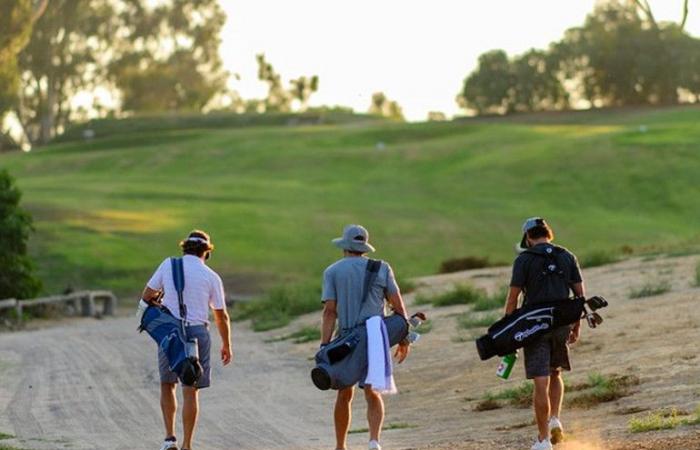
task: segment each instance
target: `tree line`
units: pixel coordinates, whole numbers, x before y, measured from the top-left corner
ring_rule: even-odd
[[[90,114],[106,115],[171,111],[199,112],[209,109],[227,109],[238,112],[306,112],[310,96],[319,89],[318,75],[300,76],[284,84],[281,76],[263,54],[257,55],[258,79],[269,87],[264,99],[243,99],[228,87],[229,74],[224,70],[219,52],[220,36],[226,17],[217,0],[169,0],[158,2],[143,0],[18,0],[0,4],[0,126],[5,113],[12,112],[19,122],[25,139],[33,145],[45,144],[63,131],[70,122],[86,120]],[[402,118],[399,106],[378,93],[371,105],[372,113]],[[9,139],[6,133],[0,133],[0,148]]]
[[[680,23],[658,23],[647,0],[611,0],[598,4],[581,26],[568,29],[561,40],[553,43],[545,50],[533,49],[521,55],[510,57],[504,50],[493,50],[480,55],[477,67],[465,80],[457,99],[459,105],[478,114],[499,114],[564,109],[581,106],[598,107],[641,105],[659,105],[700,101],[700,41],[684,31],[688,10],[688,0],[683,1],[683,14]]]

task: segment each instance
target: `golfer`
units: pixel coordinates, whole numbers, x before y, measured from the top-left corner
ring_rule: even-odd
[[[541,217],[535,217],[526,220],[522,228],[523,236],[520,246],[523,251],[514,262],[510,287],[505,309],[506,314],[510,314],[516,309],[520,292],[524,293],[523,305],[530,305],[550,301],[567,301],[570,297],[570,290],[577,297],[585,295],[583,280],[575,255],[564,248],[553,244],[554,234],[549,225]],[[561,375],[562,370],[571,371],[568,345],[578,342],[580,331],[580,321],[574,324],[556,328],[523,349],[526,377],[534,381],[534,407],[538,432],[538,438],[531,450],[549,450],[564,439],[562,422],[559,420],[564,393],[564,387]]]
[[[209,308],[213,309],[213,315],[222,343],[220,357],[223,365],[228,365],[232,359],[230,336],[230,322],[225,302],[222,278],[205,264],[214,248],[208,234],[199,230],[193,230],[180,244],[183,255],[183,264],[185,283],[183,295],[187,313],[186,320],[187,337],[198,339],[199,359],[203,369],[197,387],[182,386],[183,406],[182,417],[184,433],[181,450],[191,450],[194,433],[199,411],[198,390],[209,386],[211,368],[210,361]],[[158,355],[161,389],[161,407],[165,430],[165,437],[161,450],[178,449],[175,433],[175,422],[177,409],[176,388],[178,381],[177,375],[170,370],[168,362],[163,352],[159,349]],[[166,258],[148,282],[141,297],[147,302],[152,303],[162,295],[162,303],[175,317],[180,318],[178,296],[173,281],[170,258]]]
[[[369,232],[361,225],[348,225],[344,230],[342,237],[333,240],[334,245],[343,250],[343,257],[324,271],[322,299],[324,305],[322,327],[321,347],[328,344],[333,336],[337,319],[340,334],[364,322],[371,317],[384,315],[385,298],[396,314],[407,317],[407,312],[392,270],[387,262],[382,262],[378,274],[369,289],[367,299],[362,304],[362,296],[368,259],[364,255],[375,250],[369,243]],[[361,383],[367,404],[367,416],[369,428],[369,450],[380,450],[380,434],[384,417],[384,406],[381,393]],[[354,393],[354,386],[338,390],[334,413],[336,444],[337,450],[345,450],[347,436],[351,420],[351,405]],[[399,345],[395,355],[400,363],[404,361],[409,351],[409,342],[404,342]]]

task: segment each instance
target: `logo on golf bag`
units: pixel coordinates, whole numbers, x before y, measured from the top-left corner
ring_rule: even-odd
[[[514,337],[515,341],[521,342],[530,336],[540,331],[549,329],[549,323],[541,323],[536,325],[529,329],[516,333]]]

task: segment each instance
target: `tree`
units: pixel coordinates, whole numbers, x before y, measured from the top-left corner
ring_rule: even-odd
[[[11,2],[3,2],[0,6],[0,126],[2,124],[5,113],[14,107],[19,89],[19,71],[17,61],[17,56],[29,40],[33,24],[44,12],[48,4],[48,0],[35,1],[29,0],[18,0]]]
[[[290,81],[291,86],[290,93],[293,98],[299,102],[299,111],[306,111],[308,107],[308,101],[312,93],[316,92],[318,89],[318,76],[314,75],[315,76],[308,77],[302,76],[296,79]]]
[[[46,143],[76,115],[72,100],[78,93],[93,93],[98,87],[121,93],[122,101],[130,111],[174,109],[198,110],[225,85],[225,76],[218,53],[219,31],[226,18],[215,0],[166,0],[159,2],[144,0],[52,0],[43,15],[35,24],[29,44],[20,54],[20,68],[22,72],[22,86],[17,115],[30,142]]]
[[[373,94],[369,110],[369,114],[385,117],[395,120],[402,121],[404,120],[403,112],[402,109],[398,103],[387,98],[383,92],[377,92]]]
[[[27,243],[32,227],[32,223],[30,215],[18,206],[22,195],[7,171],[3,170],[0,173],[0,268],[0,299],[9,298],[16,298],[20,299],[31,298],[37,295],[41,289],[41,283],[33,274],[33,265],[27,254]]]
[[[265,99],[265,112],[289,112],[291,109],[291,98],[289,93],[284,87],[281,80],[281,76],[277,73],[272,65],[266,59],[264,54],[258,54],[256,57],[258,64],[258,79],[268,84],[268,93]]]
[[[493,113],[504,113],[509,112],[508,98],[512,83],[511,69],[507,54],[502,50],[492,50],[479,56],[477,69],[470,74],[464,82],[462,91],[458,97],[458,102],[460,106],[474,109],[478,114]]]

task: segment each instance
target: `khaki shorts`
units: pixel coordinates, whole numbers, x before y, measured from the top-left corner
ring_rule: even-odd
[[[536,341],[523,349],[526,375],[527,379],[550,376],[552,371],[562,369],[567,371],[571,370],[569,355],[569,349],[567,341],[571,331],[571,326],[569,325],[557,328],[546,334]]]

